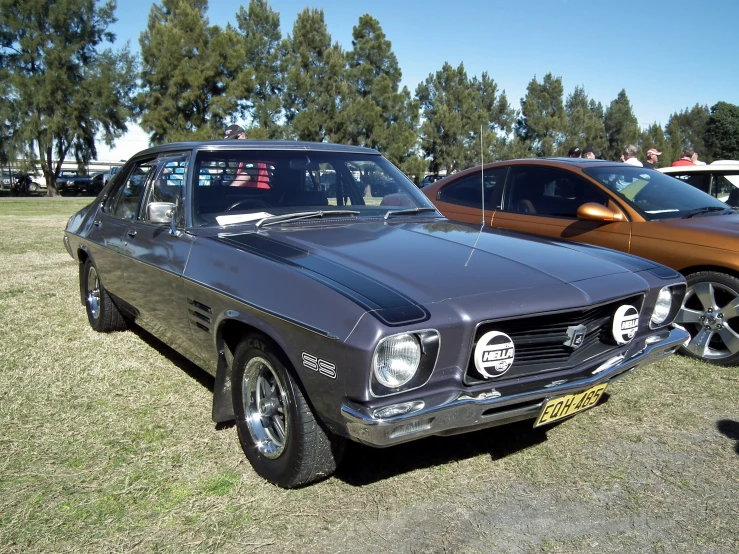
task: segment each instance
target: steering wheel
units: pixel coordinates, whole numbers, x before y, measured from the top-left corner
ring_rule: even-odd
[[[243,199],[236,202],[226,209],[226,211],[231,211],[243,204],[251,204],[251,208],[271,208],[271,205],[264,201],[259,199],[249,198],[247,199]],[[244,209],[250,209],[248,208],[241,208]]]

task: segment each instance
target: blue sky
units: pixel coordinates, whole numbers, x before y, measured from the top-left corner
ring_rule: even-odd
[[[487,72],[517,109],[533,76],[540,80],[548,71],[563,78],[565,97],[581,85],[589,96],[607,107],[621,89],[625,89],[641,127],[656,122],[664,126],[672,113],[701,103],[710,106],[721,100],[739,105],[739,64],[736,29],[739,18],[739,2],[732,0],[619,2],[558,0],[458,0],[454,1],[432,0],[270,0],[271,8],[279,12],[283,37],[291,33],[296,16],[306,7],[323,9],[329,33],[346,49],[350,49],[352,29],[365,12],[378,19],[398,59],[403,75],[403,83],[414,93],[416,86],[442,67],[445,61],[455,66],[463,62],[469,77]],[[138,40],[147,23],[151,0],[118,0],[117,22],[111,29],[117,36],[116,46],[129,41],[133,51],[139,51]],[[99,159],[120,160],[147,146],[145,133],[131,125],[131,132],[118,141],[112,152],[99,144]],[[208,13],[211,24],[234,23],[240,5],[248,6],[248,1],[210,0]]]

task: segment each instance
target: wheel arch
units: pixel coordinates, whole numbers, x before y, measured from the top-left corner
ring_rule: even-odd
[[[231,382],[234,356],[237,347],[244,337],[253,334],[257,334],[266,339],[280,357],[287,370],[301,388],[306,399],[309,403],[308,398],[305,394],[304,386],[282,344],[276,339],[274,329],[272,332],[237,319],[224,319],[219,325],[216,336],[216,342],[219,355],[216,372],[212,412],[212,417],[215,422],[219,423],[233,420],[235,416],[233,410]]]
[[[679,270],[679,271],[684,277],[699,272],[709,271],[728,274],[739,279],[739,270],[723,266],[719,266],[707,264],[703,265],[696,265],[687,267]]]
[[[81,248],[77,248],[77,254],[79,277],[79,282],[80,300],[83,305],[85,304],[85,298],[84,281],[85,277],[84,273],[86,262],[90,258],[89,254],[86,249]]]

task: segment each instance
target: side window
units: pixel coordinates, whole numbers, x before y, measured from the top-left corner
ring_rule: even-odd
[[[674,177],[689,184],[694,187],[706,193],[710,193],[710,174],[706,173],[687,173],[680,175],[671,175]],[[714,197],[715,193],[713,193]]]
[[[499,201],[505,179],[507,168],[495,168],[485,170],[481,181],[480,174],[476,173],[457,180],[442,188],[437,195],[437,199],[442,202],[482,209],[482,190],[484,186],[485,202],[485,209],[500,209]]]
[[[161,163],[157,169],[155,177],[154,177],[149,195],[148,202],[165,202],[176,203],[183,200],[188,161],[187,157],[182,156],[172,159],[168,159]]]
[[[714,175],[713,184],[713,195],[717,197],[720,200],[727,202],[730,196],[734,193],[732,198],[733,206],[739,199],[739,174],[734,175]]]
[[[543,166],[512,166],[504,202],[505,210],[516,213],[531,214],[558,217],[577,218],[577,209],[583,204],[590,202],[607,205],[607,196],[590,183],[567,171]]]
[[[154,160],[146,160],[134,164],[129,172],[124,179],[119,180],[115,190],[111,191],[111,199],[107,203],[109,207],[111,215],[118,218],[134,220],[138,218],[139,206],[142,195],[151,172],[154,166]]]

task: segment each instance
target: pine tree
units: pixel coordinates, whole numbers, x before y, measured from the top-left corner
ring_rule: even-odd
[[[487,152],[487,159],[498,159],[505,142],[505,135],[511,131],[514,115],[503,92],[499,96],[495,82],[484,72],[481,78],[468,78],[462,63],[456,69],[446,62],[440,71],[430,75],[417,89],[416,94],[421,106],[424,121],[421,126],[421,147],[426,157],[430,159],[430,169],[435,173],[444,168],[450,173],[479,163],[481,157],[480,130],[483,129],[483,146]]]
[[[623,153],[625,147],[630,144],[636,145],[641,135],[637,119],[633,113],[631,105],[624,89],[622,89],[606,110],[604,118],[604,123],[607,140],[607,145],[605,153],[605,158],[613,160],[618,160]]]
[[[708,106],[696,104],[693,108],[683,110],[678,113],[673,113],[669,118],[666,130],[671,146],[671,155],[673,160],[677,159],[682,155],[682,151],[685,147],[692,146],[698,153],[705,154],[704,138],[710,114]]]
[[[570,147],[577,146],[582,150],[586,146],[591,146],[598,152],[602,152],[606,146],[606,137],[603,119],[603,109],[601,104],[589,99],[583,87],[576,87],[573,93],[569,95],[565,103],[565,113],[566,121],[563,141],[560,146],[558,154],[565,157]]]
[[[238,26],[242,35],[245,55],[243,71],[237,79],[245,94],[241,101],[240,111],[243,118],[251,120],[252,128],[247,130],[247,135],[251,138],[260,138],[275,139],[283,137],[284,130],[281,124],[283,94],[285,85],[281,64],[281,45],[280,18],[279,13],[272,10],[266,0],[250,0],[247,11],[242,5],[236,17]]]
[[[116,39],[107,29],[114,21],[115,2],[98,3],[93,0],[58,0],[54,2],[19,2],[15,0],[0,0],[0,80],[3,84],[3,93],[0,99],[0,132],[3,136],[2,149],[6,158],[22,155],[33,163],[39,163],[45,177],[48,196],[57,195],[56,179],[67,156],[73,155],[80,165],[96,157],[95,138],[99,132],[109,145],[126,130],[126,123],[131,116],[131,95],[135,86],[135,61],[126,48],[116,51],[102,46]]]
[[[143,89],[138,98],[139,107],[142,113],[140,126],[152,134],[150,141],[154,144],[177,140],[200,140],[222,138],[225,124],[237,110],[238,98],[247,96],[251,91],[244,89],[244,82],[250,84],[249,80],[237,80],[243,69],[244,53],[243,44],[234,28],[229,27],[223,31],[219,26],[210,26],[206,14],[208,5],[207,0],[162,0],[162,4],[154,4],[150,10],[147,29],[141,34],[140,40],[142,63],[141,81]]]
[[[395,55],[378,21],[370,15],[366,14],[360,17],[359,22],[353,29],[352,49],[346,53],[347,61],[346,90],[341,109],[342,135],[338,140],[346,143],[376,148],[407,173],[418,175],[423,173],[423,163],[417,152],[417,130],[419,115],[418,103],[412,99],[407,88],[399,89],[402,75]]]
[[[739,160],[739,106],[721,101],[710,108],[710,115],[705,134],[705,143],[708,150],[708,154],[714,159],[722,159]]]
[[[516,126],[516,132],[519,137],[531,144],[537,156],[549,157],[557,154],[563,142],[566,126],[566,116],[563,104],[563,89],[561,77],[554,77],[551,73],[547,73],[540,84],[534,77],[527,87],[527,95],[521,99],[521,113]]]
[[[289,132],[298,140],[320,141],[330,141],[341,135],[339,113],[341,100],[344,96],[346,67],[344,54],[337,42],[331,45],[331,37],[326,27],[323,10],[307,8],[296,17],[292,35],[283,42],[286,66],[286,92],[284,96],[285,117],[290,127]]]

